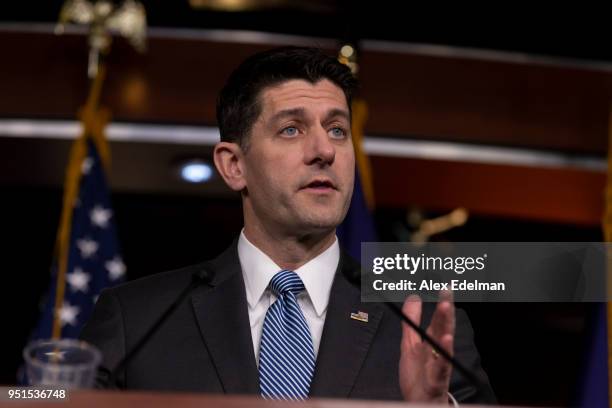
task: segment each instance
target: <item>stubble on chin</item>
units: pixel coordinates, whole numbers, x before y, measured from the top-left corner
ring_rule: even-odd
[[[343,220],[345,215],[346,215],[344,209],[340,209],[336,207],[314,206],[318,208],[309,208],[302,213],[300,219],[304,229],[310,229],[314,231],[323,232],[334,230]]]

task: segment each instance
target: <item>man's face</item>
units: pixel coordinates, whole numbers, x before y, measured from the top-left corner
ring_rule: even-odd
[[[353,189],[355,159],[351,137],[349,111],[344,92],[329,80],[322,80],[314,84],[301,80],[291,80],[278,85],[266,88],[260,93],[261,114],[252,127],[247,151],[243,157],[244,178],[246,186],[244,193],[245,222],[255,221],[259,228],[271,229],[288,234],[304,234],[321,233],[333,230],[344,218],[348,209]]]

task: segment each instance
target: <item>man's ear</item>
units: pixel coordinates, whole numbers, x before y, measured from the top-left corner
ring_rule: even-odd
[[[244,154],[240,146],[236,143],[224,142],[218,142],[214,149],[214,162],[218,172],[222,177],[227,185],[234,191],[240,191],[244,189],[246,184],[244,169]]]

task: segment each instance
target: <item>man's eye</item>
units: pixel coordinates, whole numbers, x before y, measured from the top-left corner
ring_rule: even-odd
[[[343,138],[345,137],[347,133],[346,132],[343,128],[337,127],[333,127],[335,128],[330,129],[330,133],[332,137],[337,138]]]
[[[298,134],[298,130],[296,127],[290,126],[291,127],[287,127],[282,130],[281,133],[290,136],[295,136]]]

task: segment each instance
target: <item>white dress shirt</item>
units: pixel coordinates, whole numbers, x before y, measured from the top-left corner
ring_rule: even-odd
[[[248,240],[242,230],[238,242],[238,253],[245,284],[253,346],[257,364],[259,359],[259,347],[265,316],[268,309],[277,298],[268,288],[269,282],[276,273],[282,270],[274,261]],[[317,356],[327,310],[332,283],[339,261],[340,255],[339,246],[337,238],[332,245],[322,253],[294,271],[303,281],[306,290],[297,296],[297,300],[310,330],[313,342],[315,357]]]

